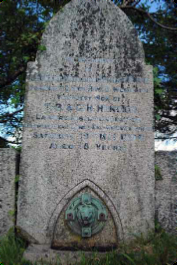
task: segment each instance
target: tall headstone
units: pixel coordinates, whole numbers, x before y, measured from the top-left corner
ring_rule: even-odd
[[[10,228],[14,227],[14,223],[15,207],[15,187],[16,165],[16,152],[14,149],[6,148],[1,148],[0,151],[0,237],[6,235]]]
[[[50,22],[43,35],[42,43],[47,50],[38,52],[35,62],[28,63],[22,158],[21,167],[21,174],[18,209],[18,225],[30,241],[37,244],[48,244],[57,249],[88,249],[96,247],[98,249],[109,249],[117,246],[121,240],[128,240],[136,233],[146,233],[154,227],[154,168],[153,119],[153,90],[152,67],[145,65],[143,47],[132,24],[124,13],[111,2],[104,0],[73,0],[62,9]]]

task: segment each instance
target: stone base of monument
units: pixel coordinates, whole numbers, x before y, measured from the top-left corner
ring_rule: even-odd
[[[51,249],[49,245],[41,245],[31,244],[27,249],[24,254],[24,259],[33,262],[37,262],[37,264],[41,264],[38,262],[51,262],[52,264],[69,265],[76,265],[76,263],[80,262],[83,256],[84,255],[86,259],[89,258],[97,259],[99,257],[103,257],[108,253],[104,252],[98,252],[94,253],[90,251],[67,251],[57,250]]]

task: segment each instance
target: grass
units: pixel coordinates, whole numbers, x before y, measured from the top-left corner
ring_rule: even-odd
[[[13,230],[10,230],[8,234],[4,237],[0,239],[0,263],[1,261],[3,265],[17,265],[17,264],[21,265],[22,257],[23,253],[25,249],[25,243],[20,238],[16,238],[14,234]]]
[[[150,233],[146,239],[142,236],[135,236],[134,241],[127,245],[120,245],[119,250],[117,251],[107,253],[105,257],[99,257],[98,253],[93,253],[92,258],[87,258],[81,253],[81,262],[75,265],[165,265],[174,264],[177,258],[177,244],[176,237],[168,234],[162,229],[158,226],[155,233]],[[3,265],[35,265],[28,261],[23,260],[22,256],[26,246],[25,242],[19,238],[14,235],[13,231],[10,231],[7,236],[0,240],[0,260]],[[55,265],[44,262],[44,261],[37,264],[44,265]],[[56,265],[62,265],[59,261]]]

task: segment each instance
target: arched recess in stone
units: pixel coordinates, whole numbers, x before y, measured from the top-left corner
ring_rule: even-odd
[[[67,207],[71,200],[84,192],[90,193],[95,197],[99,198],[103,202],[106,207],[108,211],[108,218],[110,221],[107,227],[103,228],[103,233],[98,234],[92,237],[88,244],[85,244],[87,239],[83,239],[85,245],[87,249],[91,248],[104,249],[110,249],[115,248],[119,241],[121,241],[124,239],[124,235],[119,214],[116,209],[111,199],[103,190],[92,181],[86,179],[71,189],[58,203],[50,219],[48,227],[48,236],[50,239],[51,245],[56,248],[60,249],[60,242],[54,244],[54,240],[56,237],[55,232],[64,234],[64,237],[68,237],[68,243],[66,239],[65,246],[62,238],[62,248],[69,249],[73,249],[74,244],[75,242],[75,246],[81,249],[85,247],[82,247],[81,236],[77,235],[72,235],[71,231],[64,222],[64,213]],[[103,235],[105,236],[108,230],[110,234],[110,230],[112,230],[112,236],[115,236],[109,243],[107,239],[103,242],[105,243],[101,245],[97,245],[98,240],[103,240]],[[59,227],[62,229],[57,230],[57,227]],[[78,242],[81,242],[80,245]]]

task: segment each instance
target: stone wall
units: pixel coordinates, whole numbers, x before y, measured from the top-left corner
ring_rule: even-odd
[[[6,148],[0,148],[0,236],[2,236],[6,234],[10,228],[14,226],[15,202],[15,186],[16,164],[16,152],[14,149]]]
[[[170,152],[162,151],[158,151],[160,152],[156,152],[155,161],[156,165],[159,167],[162,179],[156,181],[156,216],[162,227],[168,232],[173,233],[177,233],[176,229],[177,227],[177,151]]]

